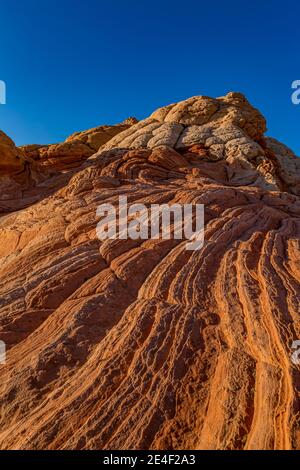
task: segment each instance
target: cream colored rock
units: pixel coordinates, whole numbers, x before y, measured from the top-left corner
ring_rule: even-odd
[[[266,138],[266,146],[272,153],[275,157],[279,174],[282,179],[291,192],[300,195],[300,158],[296,158],[292,151],[286,146],[279,142],[275,139],[270,138]]]
[[[296,194],[300,194],[299,175],[299,161],[296,156],[273,140],[263,138],[267,123],[259,111],[252,107],[243,95],[239,93],[230,93],[224,97],[214,99],[200,96],[191,98],[176,104],[170,105],[157,110],[150,117],[119,134],[104,145],[103,150],[118,148],[129,149],[145,148],[154,149],[155,147],[166,146],[182,152],[187,148],[197,145],[202,145],[206,160],[215,161],[225,160],[232,184],[256,185],[264,189],[278,190],[286,188]],[[240,169],[236,175],[236,168]]]

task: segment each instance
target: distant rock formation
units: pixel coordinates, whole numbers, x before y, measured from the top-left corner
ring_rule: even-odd
[[[74,133],[70,136],[62,143],[50,145],[30,145],[22,146],[21,149],[27,156],[47,167],[52,167],[58,170],[66,170],[75,168],[98,150],[104,144],[119,133],[127,129],[132,125],[139,121],[132,117],[125,120],[123,123],[112,126],[101,126],[81,132]]]
[[[219,98],[196,97],[157,110],[148,118],[131,126],[104,143],[109,131],[89,131],[72,136],[64,144],[70,153],[61,158],[56,146],[40,149],[17,150],[8,138],[1,134],[0,161],[0,193],[2,198],[5,178],[25,184],[38,173],[38,180],[30,186],[36,197],[20,211],[21,192],[10,193],[10,212],[0,218],[0,340],[7,344],[7,362],[0,366],[0,448],[8,449],[300,449],[300,365],[292,361],[293,342],[300,339],[300,159],[276,140],[265,137],[266,123],[262,115],[238,92]],[[103,203],[117,204],[119,195],[126,195],[130,203],[152,204],[197,203],[205,205],[205,245],[200,251],[186,251],[184,240],[99,240],[96,235],[96,208]],[[55,173],[44,179],[44,168],[53,166]],[[85,154],[77,147],[90,149],[93,155]]]
[[[50,145],[29,145],[17,147],[9,137],[0,130],[0,214],[21,209],[30,205],[53,192],[66,183],[71,176],[63,173],[73,171],[92,155],[104,144],[118,133],[128,129],[132,125],[138,122],[135,118],[130,117],[121,124],[113,126],[101,126],[71,135],[63,143]]]
[[[33,194],[29,195],[28,192],[38,184],[41,184],[51,176],[51,173],[44,170],[36,163],[24,153],[21,149],[16,147],[14,143],[7,135],[0,131],[0,216],[2,212],[8,212],[22,208],[41,198],[42,189],[39,190],[34,199]],[[46,185],[50,185],[49,180]]]

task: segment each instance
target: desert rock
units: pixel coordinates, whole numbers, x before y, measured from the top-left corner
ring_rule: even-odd
[[[57,174],[48,179],[57,188],[30,206],[0,217],[0,339],[7,344],[7,362],[1,366],[0,398],[1,406],[0,447],[7,449],[300,449],[300,366],[292,361],[292,343],[300,338],[299,302],[300,294],[300,161],[285,145],[264,136],[266,125],[264,118],[241,94],[231,93],[220,99],[197,97],[158,110],[150,117],[124,130],[66,176]],[[119,195],[126,195],[130,203],[156,204],[197,203],[205,205],[205,244],[200,251],[185,251],[185,240],[99,240],[96,235],[97,206],[106,202],[117,204]],[[13,149],[11,157],[2,160],[6,172],[20,171]]]
[[[127,129],[132,125],[137,123],[137,119],[130,117],[120,124],[112,126],[101,126],[81,132],[74,133],[63,142],[58,144],[46,145],[29,145],[21,147],[21,150],[29,157],[39,162],[41,165],[54,168],[58,170],[67,170],[75,168],[92,155],[103,145],[119,133]]]

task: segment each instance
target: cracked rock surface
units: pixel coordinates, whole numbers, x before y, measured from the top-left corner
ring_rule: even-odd
[[[134,123],[100,147],[93,155],[64,172],[54,166],[50,176],[47,168],[15,146],[4,134],[0,135],[0,317],[0,339],[7,344],[7,362],[0,366],[0,448],[10,449],[300,449],[300,366],[292,361],[292,342],[300,338],[300,160],[286,147],[274,139],[265,137],[266,124],[262,115],[238,92],[219,98],[196,97],[158,110],[145,120]],[[205,205],[205,243],[200,251],[186,251],[185,240],[99,240],[96,235],[96,208],[103,203],[118,204],[119,195],[126,195],[129,203],[157,204],[196,203]]]

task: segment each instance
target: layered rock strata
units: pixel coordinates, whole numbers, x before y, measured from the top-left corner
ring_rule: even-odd
[[[264,136],[266,125],[264,118],[239,94],[232,93],[220,99],[197,97],[163,108],[116,136],[72,173],[69,179],[54,192],[29,207],[0,218],[0,338],[8,348],[6,364],[1,366],[0,399],[1,408],[0,447],[7,449],[300,449],[300,366],[292,358],[294,341],[300,339],[299,303],[300,293],[300,167],[298,158],[282,144]],[[201,203],[205,205],[205,245],[200,251],[186,251],[184,240],[99,240],[96,235],[96,207],[105,202],[117,205],[119,195],[126,195],[129,203]]]

